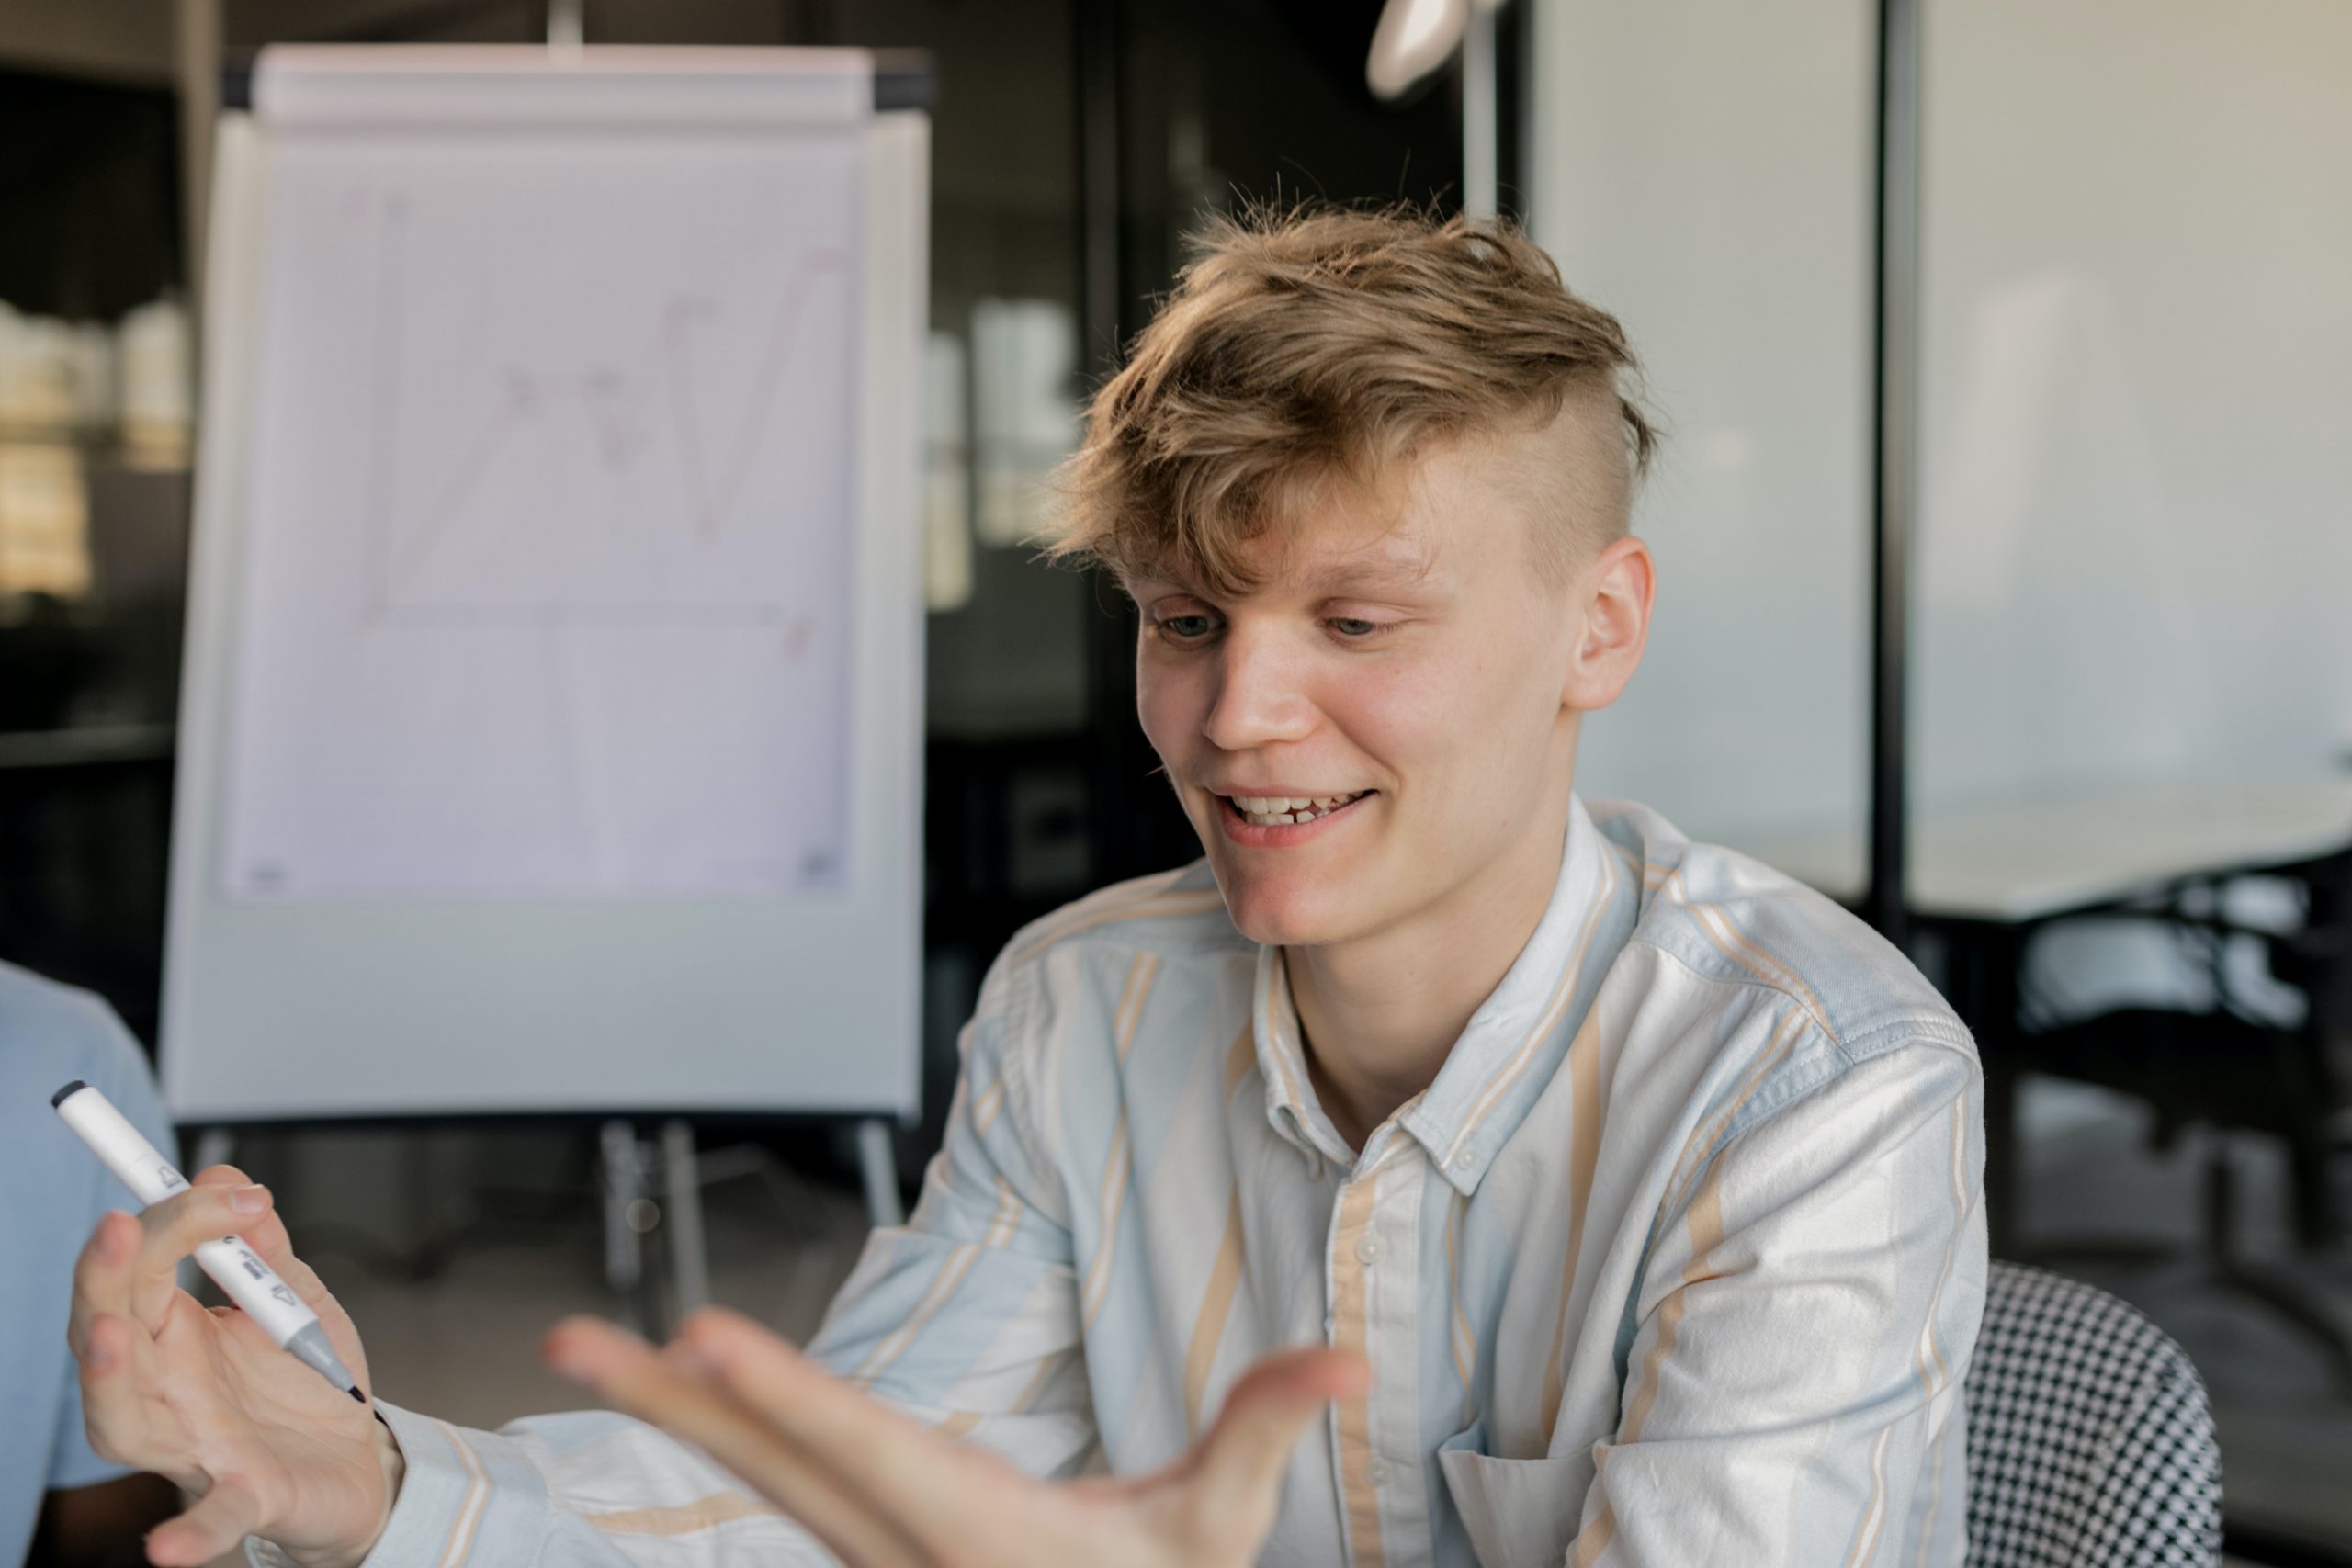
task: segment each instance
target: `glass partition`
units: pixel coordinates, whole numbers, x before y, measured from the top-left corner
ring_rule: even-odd
[[[1558,258],[1569,286],[1621,318],[1646,370],[1646,399],[1665,423],[1666,441],[1634,521],[1658,559],[1657,605],[1645,660],[1625,695],[1585,728],[1578,786],[1588,797],[1624,795],[1648,802],[1692,835],[1753,848],[1802,837],[1820,854],[1859,864],[1866,801],[1871,37],[1862,7],[1808,0],[1760,8],[1718,0],[1626,6],[1595,0],[1552,0],[1536,7],[1529,206],[1533,235]]]

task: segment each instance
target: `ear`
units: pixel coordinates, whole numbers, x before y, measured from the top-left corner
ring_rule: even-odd
[[[1582,622],[1570,658],[1561,694],[1562,706],[1576,711],[1596,711],[1617,700],[1637,667],[1645,650],[1655,590],[1655,565],[1645,542],[1629,535],[1612,542],[1578,575],[1572,607]]]

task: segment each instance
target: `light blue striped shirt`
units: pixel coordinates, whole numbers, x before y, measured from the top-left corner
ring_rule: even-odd
[[[1975,1337],[1985,1282],[1981,1079],[1970,1036],[1926,981],[1888,944],[1830,901],[1742,855],[1690,841],[1645,807],[1575,802],[1555,894],[1536,931],[1429,1087],[1351,1151],[1315,1100],[1282,958],[1235,931],[1204,863],[1101,892],[1025,931],[993,966],[971,1024],[945,1144],[908,1226],[876,1232],[811,1348],[825,1363],[953,1434],[1042,1473],[1148,1471],[1182,1453],[1246,1366],[1272,1349],[1322,1341],[1364,1351],[1373,1382],[1295,1451],[1266,1564],[1960,1564],[1964,1524],[1961,1383]],[[815,1546],[691,1451],[614,1415],[540,1416],[487,1435],[392,1411],[409,1476],[372,1564],[708,1564],[822,1561]]]

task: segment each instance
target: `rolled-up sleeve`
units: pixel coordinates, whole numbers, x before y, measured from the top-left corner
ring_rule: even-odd
[[[1001,964],[964,1039],[964,1066],[941,1150],[928,1168],[922,1198],[908,1226],[876,1231],[809,1349],[823,1363],[955,1437],[990,1449],[1033,1474],[1067,1474],[1086,1461],[1095,1439],[1065,1199],[1034,1113],[1029,1056],[1035,1046],[1030,1001],[1035,970],[1006,972]]]
[[[1939,1495],[1959,1467],[1961,1382],[1975,1341],[1986,1280],[1981,1078],[1973,1053],[1958,1043],[1916,1039],[1839,1062],[1840,1070],[1747,1122],[1668,1201],[1644,1280],[1617,1432],[1593,1449],[1595,1468],[1570,1562],[1627,1568],[1702,1562],[1858,1566],[1892,1560],[1916,1512],[1930,1538],[1958,1541],[1964,1499]]]
[[[928,1170],[922,1198],[907,1226],[876,1230],[808,1350],[814,1359],[951,1438],[990,1448],[1034,1474],[1065,1473],[1084,1461],[1095,1440],[1082,1359],[1069,1241],[1053,1177],[1041,1161],[1022,1074],[1007,1055],[1022,1030],[1019,981],[1001,961],[964,1035],[965,1061],[942,1150]],[[695,1450],[639,1422],[605,1412],[532,1416],[490,1434],[382,1405],[408,1467],[401,1495],[366,1568],[723,1568],[831,1562],[831,1554]],[[254,1562],[276,1565],[285,1560],[256,1542]]]

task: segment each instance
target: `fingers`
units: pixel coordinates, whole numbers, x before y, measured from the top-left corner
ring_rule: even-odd
[[[571,1318],[557,1325],[545,1341],[546,1357],[558,1372],[591,1386],[615,1406],[695,1444],[783,1509],[851,1568],[922,1568],[926,1560],[894,1527],[890,1519],[850,1494],[803,1450],[757,1414],[713,1386],[694,1355],[680,1347],[660,1355],[636,1337],[592,1318]]]
[[[68,1326],[68,1343],[77,1358],[84,1357],[91,1323],[102,1313],[129,1314],[131,1280],[141,1234],[136,1218],[118,1211],[103,1215],[78,1259],[74,1276]]]
[[[157,1408],[151,1403],[158,1381],[155,1347],[150,1335],[129,1313],[131,1278],[139,1253],[141,1232],[136,1220],[117,1212],[105,1216],[76,1266],[68,1335],[78,1366],[86,1436],[94,1450],[110,1461],[181,1478],[180,1455],[172,1449],[176,1422],[162,1435],[156,1429]]]
[[[294,1254],[288,1231],[273,1202],[259,1219],[240,1232],[247,1243],[315,1312],[333,1296],[312,1269]],[[209,1168],[193,1178],[194,1187],[238,1187],[249,1184],[249,1179],[237,1168],[224,1164]]]
[[[709,1362],[717,1383],[822,1465],[865,1504],[920,1542],[939,1550],[968,1539],[988,1516],[990,1488],[982,1472],[934,1435],[852,1384],[831,1376],[748,1318],[714,1307],[694,1314],[682,1329],[680,1344]]]
[[[110,1461],[153,1469],[155,1458],[150,1450],[148,1413],[141,1393],[134,1359],[141,1335],[124,1316],[102,1313],[90,1325],[78,1353],[85,1435],[94,1451]]]
[[[259,1503],[249,1490],[232,1480],[218,1484],[188,1510],[153,1530],[147,1540],[148,1560],[159,1568],[197,1568],[238,1548],[245,1537],[258,1529],[262,1522]]]
[[[1215,1424],[1196,1450],[1193,1484],[1204,1518],[1254,1522],[1259,1533],[1270,1526],[1292,1452],[1305,1430],[1331,1403],[1361,1395],[1369,1385],[1369,1367],[1359,1355],[1323,1349],[1306,1349],[1271,1356],[1256,1363],[1231,1390]]]
[[[258,1219],[247,1219],[239,1233],[275,1269],[283,1258],[291,1258],[290,1239],[272,1202],[266,1204]],[[240,1168],[224,1164],[208,1168],[193,1178],[193,1190],[238,1189],[252,1185],[251,1180]]]
[[[202,1243],[249,1229],[268,1213],[272,1202],[266,1188],[214,1182],[193,1187],[143,1211],[139,1217],[142,1238],[131,1281],[130,1313],[151,1333],[158,1331],[177,1292],[177,1266]]]

